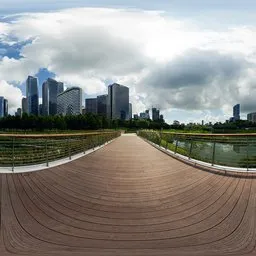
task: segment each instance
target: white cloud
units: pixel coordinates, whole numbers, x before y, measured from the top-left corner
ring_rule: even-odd
[[[23,82],[28,74],[36,74],[40,68],[45,68],[54,73],[58,79],[62,80],[69,86],[74,85],[82,87],[87,94],[100,94],[106,92],[105,80],[113,80],[129,86],[134,110],[138,112],[157,104],[163,109],[173,108],[186,109],[214,109],[218,108],[223,110],[226,115],[233,103],[241,102],[246,112],[254,108],[255,90],[255,78],[254,63],[256,63],[256,28],[252,26],[234,27],[225,27],[221,30],[217,31],[202,29],[195,24],[172,18],[163,13],[129,10],[94,8],[78,8],[46,13],[33,13],[17,15],[12,23],[0,23],[0,37],[12,43],[15,37],[18,42],[33,38],[32,43],[25,46],[21,51],[22,59],[16,60],[5,57],[0,61],[0,78],[9,81]],[[206,56],[195,57],[195,52],[200,53]],[[178,78],[183,78],[183,84],[178,83]],[[191,86],[192,79],[194,84]]]
[[[14,114],[17,108],[21,106],[22,93],[20,89],[11,84],[10,84],[3,80],[0,80],[0,96],[2,96],[7,99],[8,99],[9,109],[9,113]]]

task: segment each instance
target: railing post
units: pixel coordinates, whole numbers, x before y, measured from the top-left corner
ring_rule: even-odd
[[[212,159],[212,166],[214,166],[215,158],[215,153],[216,141],[213,142],[213,146]]]
[[[86,150],[85,149],[85,138],[83,138],[83,145],[84,153],[84,155]]]
[[[191,137],[191,142],[190,146],[189,157],[188,157],[190,160],[191,156],[193,144],[193,141]]]
[[[176,154],[177,152],[178,142],[178,138],[176,137],[175,151],[174,153]]]
[[[68,138],[68,146],[69,158],[71,161],[71,155],[70,142],[70,138]]]
[[[246,136],[247,148],[246,146],[247,150],[247,171],[249,171],[249,145],[248,136]]]
[[[166,145],[165,149],[167,150],[168,146],[168,140],[166,141]]]
[[[12,172],[14,172],[14,136],[12,139]]]
[[[48,168],[49,164],[48,153],[48,142],[47,137],[45,143],[45,147],[46,161],[46,165]]]

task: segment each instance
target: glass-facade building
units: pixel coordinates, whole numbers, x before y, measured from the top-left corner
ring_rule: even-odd
[[[47,116],[50,115],[56,115],[57,113],[57,96],[61,90],[63,93],[63,83],[57,82],[56,80],[49,78],[44,82],[42,86],[42,111],[43,115]],[[59,88],[60,85],[60,90]]]
[[[252,122],[256,123],[256,112],[251,113],[247,114],[247,120]]]
[[[129,119],[132,119],[132,105],[133,104],[129,103]]]
[[[97,114],[103,116],[105,116],[106,118],[107,114],[107,101],[108,95],[101,95],[97,97]]]
[[[62,93],[63,91],[64,93],[64,83],[62,82],[58,82],[58,94]]]
[[[4,97],[0,96],[0,118],[4,117]]]
[[[85,103],[86,113],[90,113],[97,114],[97,98],[89,98],[85,100]]]
[[[82,89],[78,87],[71,87],[73,88],[69,88],[63,92],[57,95],[57,113],[61,115],[78,115],[82,113]]]
[[[23,97],[22,100],[22,113],[28,113],[28,107],[27,98]]]
[[[152,108],[152,120],[154,121],[158,121],[160,118],[159,113],[160,115],[160,111],[156,108]]]
[[[8,100],[6,99],[4,99],[4,116],[7,117],[8,115]]]
[[[32,76],[28,76],[26,83],[26,96],[27,100],[28,114],[38,115],[39,107],[39,101],[38,84],[38,78]]]
[[[125,86],[115,83],[113,84],[108,86],[108,93],[107,108],[108,118],[113,119],[129,120],[129,88]]]
[[[233,108],[233,115],[234,121],[239,120],[240,120],[240,104],[236,104]]]

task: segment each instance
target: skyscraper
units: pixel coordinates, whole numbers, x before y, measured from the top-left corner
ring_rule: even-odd
[[[159,114],[159,110],[156,108],[152,108],[152,120],[154,121],[158,121],[160,118]]]
[[[42,88],[42,115],[44,116],[48,116],[49,114],[49,97],[48,84],[46,80],[44,83],[43,81]]]
[[[8,115],[8,100],[6,99],[4,99],[4,116],[7,117]]]
[[[133,104],[129,103],[129,119],[132,119],[132,105]]]
[[[41,104],[39,104],[39,115],[41,115],[42,117],[43,113],[43,105]]]
[[[17,108],[17,111],[15,112],[15,116],[20,116],[21,118],[22,114],[22,109],[21,108]]]
[[[113,84],[108,86],[108,102],[107,106],[108,114],[108,118],[113,119],[129,120],[129,88],[125,86],[115,83]]]
[[[150,119],[149,110],[147,110],[145,111],[146,115],[146,119]]]
[[[256,112],[251,113],[247,114],[247,120],[255,123],[256,121]]]
[[[233,113],[234,121],[239,120],[240,120],[240,104],[236,104],[233,108]]]
[[[64,93],[64,83],[62,82],[58,82],[58,94],[62,93],[63,91]]]
[[[107,114],[107,99],[108,95],[101,95],[97,97],[97,114],[100,115],[105,116],[106,118]]]
[[[82,113],[82,89],[78,87],[71,87],[73,88],[68,88],[68,89],[61,93],[57,96],[57,110],[58,114],[67,115],[78,115]]]
[[[28,113],[28,107],[27,98],[23,97],[22,100],[22,113]]]
[[[97,98],[89,98],[85,100],[85,103],[86,113],[90,113],[97,114]]]
[[[4,117],[4,97],[0,96],[0,118]]]
[[[51,78],[48,78],[47,81],[44,82],[42,88],[42,107],[43,115],[56,115],[57,113],[57,96],[59,91],[59,83],[55,80]],[[60,85],[60,86],[64,86],[62,85],[64,84]]]
[[[28,110],[28,114],[31,114],[38,115],[39,100],[38,87],[38,80],[37,78],[32,76],[28,76],[26,83],[26,94]]]

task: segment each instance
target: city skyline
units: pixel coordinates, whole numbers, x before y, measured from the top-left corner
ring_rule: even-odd
[[[241,118],[246,120],[246,115],[256,111],[254,82],[256,58],[254,54],[255,50],[255,31],[256,21],[253,11],[256,5],[253,1],[209,1],[196,0],[192,3],[184,0],[178,1],[114,1],[65,1],[65,4],[58,0],[45,2],[22,0],[23,4],[16,5],[17,0],[4,1],[0,8],[0,95],[6,97],[10,95],[9,104],[10,113],[14,113],[19,106],[22,98],[25,94],[25,78],[28,74],[38,77],[40,92],[42,82],[49,77],[62,82],[68,87],[80,86],[86,94],[84,98],[92,98],[105,93],[108,85],[117,82],[130,88],[131,103],[133,104],[133,113],[139,113],[154,106],[160,109],[169,123],[176,119],[186,123],[192,121],[224,121],[230,117],[233,107],[238,101],[241,105]],[[42,98],[41,92],[38,97]]]

